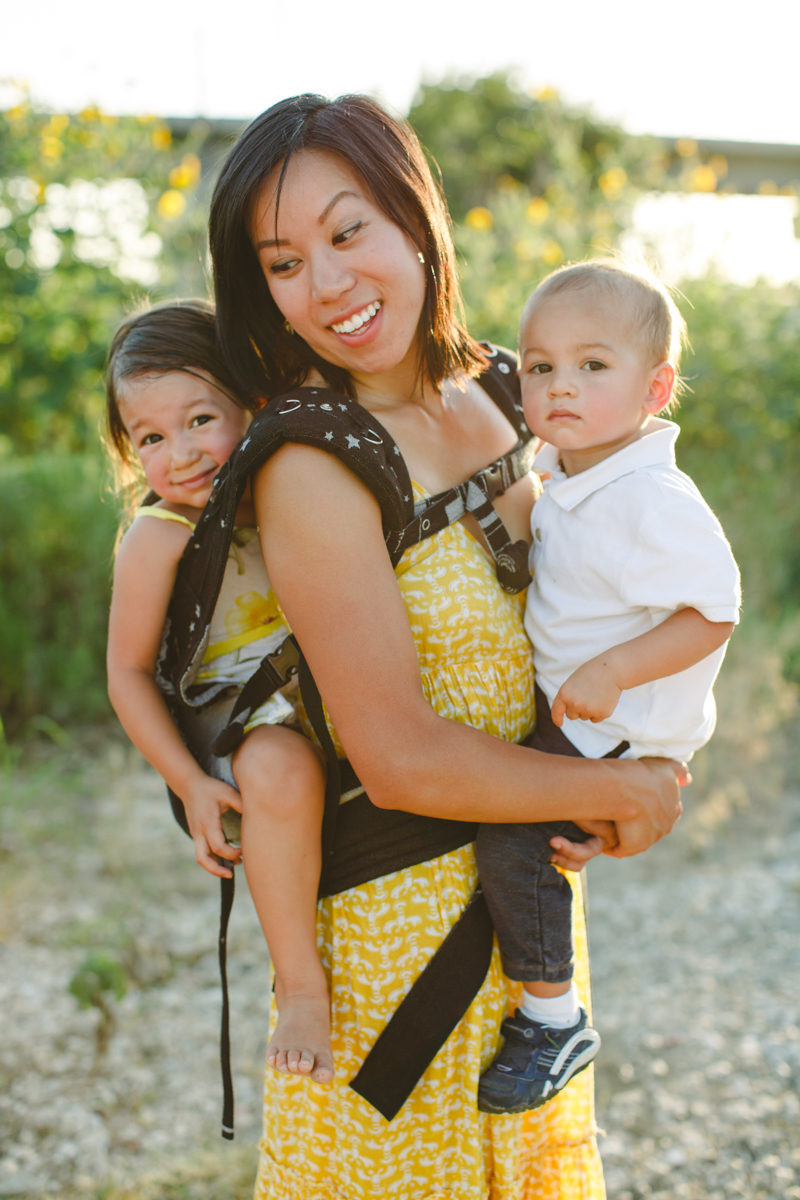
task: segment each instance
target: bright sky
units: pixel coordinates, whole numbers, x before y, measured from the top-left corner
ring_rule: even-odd
[[[284,96],[307,90],[335,94],[345,91],[375,91],[396,108],[406,110],[421,77],[437,80],[447,73],[474,74],[514,65],[527,85],[553,85],[571,100],[591,103],[599,113],[622,121],[631,131],[740,140],[800,142],[800,104],[797,97],[797,47],[800,43],[800,4],[787,0],[670,0],[648,5],[640,0],[463,0],[458,4],[424,0],[342,6],[327,0],[191,0],[146,0],[114,4],[106,0],[31,0],[5,8],[0,53],[0,79],[26,79],[37,96],[57,108],[75,111],[91,101],[112,112],[251,117]]]

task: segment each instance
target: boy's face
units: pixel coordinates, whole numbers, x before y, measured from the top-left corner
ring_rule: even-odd
[[[635,335],[624,301],[585,292],[567,292],[534,305],[523,320],[520,333],[521,385],[524,415],[533,433],[562,451],[561,459],[569,476],[593,465],[641,436],[650,417],[669,403],[675,374],[670,364],[649,365]]]

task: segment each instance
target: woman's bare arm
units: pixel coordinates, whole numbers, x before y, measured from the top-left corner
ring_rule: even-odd
[[[675,763],[651,766],[634,762],[576,760],[546,755],[508,743],[437,715],[425,699],[408,618],[385,547],[378,505],[369,491],[334,456],[306,446],[288,445],[270,459],[255,478],[254,496],[265,558],[273,586],[307,659],[350,760],[375,805],[434,816],[479,821],[512,822],[597,818],[617,821],[623,854],[641,851],[669,831],[680,813]]]
[[[188,527],[176,522],[147,518],[136,522],[124,537],[116,561],[110,618],[107,662],[109,694],[113,706],[132,742],[184,803],[199,865],[215,875],[225,876],[231,873],[217,865],[215,854],[236,860],[240,852],[226,844],[220,823],[221,810],[230,807],[240,810],[239,794],[232,787],[205,774],[184,745],[155,682],[155,666],[167,610],[179,560],[189,536]]]

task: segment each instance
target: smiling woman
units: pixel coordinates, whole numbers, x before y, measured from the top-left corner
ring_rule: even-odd
[[[251,428],[251,441],[284,414],[309,418],[253,475],[253,496],[269,575],[330,716],[332,767],[346,756],[375,809],[462,822],[573,819],[592,832],[620,837],[625,854],[644,849],[670,828],[679,808],[672,768],[557,758],[519,746],[533,724],[532,652],[523,632],[519,598],[502,589],[482,526],[461,508],[392,564],[377,502],[347,465],[347,446],[359,449],[359,438],[312,442],[310,422],[338,409],[367,424],[405,484],[407,506],[453,488],[478,491],[486,466],[498,476],[492,519],[516,543],[528,538],[534,486],[527,473],[505,476],[499,468],[528,444],[512,357],[474,342],[455,317],[458,295],[446,211],[414,134],[366,98],[301,96],[274,106],[246,130],[222,171],[213,201],[210,232],[221,344],[238,390],[252,401],[273,398]],[[276,1200],[598,1200],[604,1193],[594,1134],[590,1073],[579,1075],[538,1111],[498,1118],[477,1110],[477,1081],[496,1050],[500,1025],[519,990],[504,977],[496,949],[482,985],[403,1103],[385,1117],[369,1103],[361,1072],[393,1014],[469,907],[477,882],[473,846],[460,847],[322,899],[318,912],[318,943],[330,984],[335,1080],[326,1088],[291,1073],[267,1075],[258,1198]],[[399,1050],[394,1074],[401,1074],[456,989],[461,962]],[[562,865],[578,867],[604,844],[595,836],[583,844],[557,843]],[[588,974],[580,904],[574,905],[580,989],[588,1002]]]

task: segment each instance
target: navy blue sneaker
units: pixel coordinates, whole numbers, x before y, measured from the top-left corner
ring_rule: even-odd
[[[501,1026],[504,1043],[493,1063],[481,1077],[478,1092],[478,1107],[480,1111],[490,1113],[519,1113],[540,1107],[566,1085],[572,1077],[584,1070],[596,1056],[600,1047],[600,1035],[589,1025],[586,1011],[581,1005],[578,1023],[566,1029],[549,1027],[527,1017],[521,1009],[516,1010],[514,1017],[506,1019]]]

